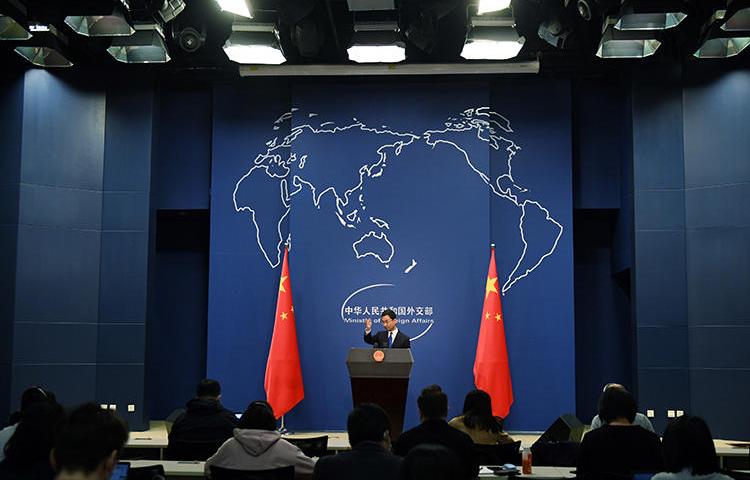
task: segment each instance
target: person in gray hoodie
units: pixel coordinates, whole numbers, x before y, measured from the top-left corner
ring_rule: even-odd
[[[315,459],[308,457],[296,446],[281,438],[280,433],[276,431],[276,420],[271,406],[266,401],[254,401],[248,407],[239,420],[238,427],[233,432],[233,437],[226,441],[213,456],[208,459],[205,464],[205,471],[210,477],[210,467],[215,466],[235,470],[267,470],[291,466],[295,466],[295,476],[308,476],[312,474],[315,464]]]

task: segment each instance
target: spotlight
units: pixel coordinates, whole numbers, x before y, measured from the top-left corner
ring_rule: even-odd
[[[725,14],[726,22],[720,27],[726,31],[750,31],[750,1],[746,0],[735,0],[729,2],[726,15]]]
[[[742,37],[719,37],[707,39],[693,55],[697,58],[726,58],[738,55],[750,44],[750,37],[744,36]]]
[[[205,44],[206,38],[205,26],[202,26],[200,30],[193,26],[187,26],[181,29],[173,28],[172,33],[172,37],[182,50],[189,53],[192,53],[196,51]]]
[[[504,60],[516,57],[522,48],[525,39],[519,36],[515,28],[515,22],[513,18],[499,18],[489,19],[481,17],[472,17],[470,24],[470,29],[460,57],[470,60]]]
[[[135,34],[127,37],[114,37],[111,45],[107,50],[117,61],[125,63],[165,63],[170,60],[170,56],[164,41],[163,32],[159,24],[153,23],[134,23]]]
[[[726,58],[738,55],[744,51],[750,44],[750,34],[746,31],[728,31],[718,27],[724,20],[727,12],[723,10],[717,10],[711,18],[711,19],[704,28],[705,32],[701,46],[693,53],[694,57],[703,59],[708,58]]]
[[[511,4],[511,0],[479,0],[479,3],[477,7],[477,14],[481,15],[485,13],[494,12],[502,10],[509,8]]]
[[[655,2],[652,0],[632,0],[624,5],[620,13],[618,22],[614,25],[617,30],[664,30],[673,28],[677,26],[687,17],[686,13],[681,10],[685,7],[681,1],[665,1]]]
[[[162,5],[158,12],[164,23],[170,22],[182,12],[186,6],[184,0],[164,0]]]
[[[265,64],[276,65],[284,63],[286,59],[280,47],[278,31],[274,24],[266,23],[235,22],[232,26],[232,32],[223,47],[224,52],[231,61],[242,64]]]
[[[354,34],[347,52],[349,60],[359,63],[396,63],[405,60],[405,44],[401,38],[397,22],[361,22],[354,25]]]
[[[253,18],[251,8],[248,0],[216,0],[216,2],[222,10],[236,15],[248,18]]]
[[[593,0],[577,0],[576,7],[579,14],[584,20],[589,21],[593,18],[593,8],[590,2]]]
[[[606,17],[604,31],[596,55],[601,58],[643,58],[653,55],[661,45],[660,41],[653,37],[653,34],[646,31],[626,31],[618,30],[613,26],[617,23],[618,19],[614,17]]]
[[[33,36],[15,48],[15,52],[23,57],[32,64],[42,67],[69,67],[74,64],[63,54],[63,50],[67,47],[67,38],[58,31],[52,25],[30,24],[29,28]]]
[[[0,14],[0,40],[28,40],[32,35],[19,23],[15,21],[12,17]]]
[[[566,47],[568,36],[572,33],[572,29],[563,25],[563,23],[558,19],[552,19],[554,20],[545,21],[540,24],[537,31],[538,36],[554,47],[562,49]]]
[[[67,16],[64,21],[73,31],[81,35],[93,37],[108,36],[129,36],[135,32],[122,11],[117,5],[108,9],[109,11],[105,13],[101,12],[93,12],[89,15]]]

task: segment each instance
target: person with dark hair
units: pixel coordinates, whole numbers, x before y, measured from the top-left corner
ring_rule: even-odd
[[[708,426],[702,418],[693,416],[681,416],[671,422],[667,427],[663,437],[662,444],[665,471],[654,476],[651,480],[731,480],[731,477],[719,473],[719,464],[714,445],[712,435]]]
[[[55,439],[55,446],[51,453],[52,464],[58,475],[56,480],[105,480],[109,479],[128,438],[128,428],[125,422],[108,410],[104,410],[91,402],[78,407],[65,416],[59,425]]]
[[[637,411],[633,423],[654,433],[654,428],[648,417]],[[598,428],[605,424],[602,420],[599,415],[595,415],[591,421],[590,430],[593,430]],[[625,389],[625,387],[618,383],[608,383],[603,387],[603,391],[606,391],[607,389],[614,388]]]
[[[168,458],[186,460],[204,460],[213,453],[228,439],[232,437],[233,431],[237,424],[237,420],[234,413],[224,408],[221,402],[221,387],[218,381],[210,379],[203,379],[196,387],[196,397],[187,402],[185,412],[178,416],[173,424],[169,434],[169,444],[166,454]],[[191,458],[196,456],[201,458]]]
[[[449,423],[449,425],[469,435],[475,444],[488,445],[513,443],[513,440],[507,433],[503,432],[503,419],[492,415],[491,397],[486,391],[476,389],[471,391],[466,395],[463,408],[463,415],[453,418]]]
[[[44,401],[26,407],[14,433],[5,446],[5,458],[0,464],[0,477],[4,480],[50,480],[54,478],[55,473],[50,462],[50,453],[54,445],[55,431],[57,424],[63,415],[62,407],[56,403]]]
[[[578,476],[584,478],[604,478],[610,475],[628,475],[634,472],[656,472],[662,470],[661,447],[659,436],[633,423],[638,406],[633,396],[623,388],[609,388],[602,393],[599,400],[599,415],[606,424],[601,427],[586,434],[583,439],[577,466]]]
[[[394,444],[394,454],[404,457],[416,446],[424,444],[432,444],[441,445],[454,452],[461,462],[463,477],[472,479],[478,475],[478,465],[473,443],[468,435],[449,426],[446,420],[448,409],[448,400],[447,396],[438,385],[432,385],[423,389],[417,401],[421,424],[403,433]]]
[[[364,340],[367,344],[371,344],[375,348],[410,348],[410,338],[398,329],[397,324],[397,317],[395,312],[390,309],[384,309],[381,314],[381,322],[385,330],[372,335],[372,320],[368,318],[365,322],[365,329]]]
[[[348,479],[371,480],[392,479],[397,477],[401,468],[402,459],[390,452],[391,446],[390,442],[389,421],[387,414],[380,406],[369,403],[364,403],[354,408],[350,413],[347,420],[347,429],[352,450],[327,457],[322,458],[316,463],[313,475],[313,480],[329,480]]]
[[[406,456],[399,476],[400,480],[453,480],[463,477],[460,460],[453,451],[441,445],[433,444],[422,444],[413,448]]]
[[[27,389],[22,393],[20,406],[20,410],[13,413],[9,416],[8,426],[0,430],[0,462],[5,458],[4,451],[4,447],[13,434],[22,416],[24,411],[33,405],[42,402],[56,404],[56,397],[53,393],[38,386],[34,386]]]
[[[210,476],[210,467],[214,465],[219,467],[236,470],[268,470],[294,465],[296,475],[308,475],[312,473],[315,465],[315,460],[305,455],[298,447],[283,439],[276,429],[276,420],[271,406],[266,401],[254,401],[247,408],[241,417],[238,426],[233,433],[233,437],[228,440],[219,448],[217,452],[206,461],[205,468],[206,473]]]

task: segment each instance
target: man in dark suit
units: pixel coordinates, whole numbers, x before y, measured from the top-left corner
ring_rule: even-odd
[[[352,450],[332,456],[320,458],[316,464],[313,475],[313,480],[335,480],[344,479],[371,480],[393,479],[398,478],[402,463],[402,459],[390,452],[389,420],[384,410],[379,405],[364,403],[354,408],[348,416],[347,425],[349,440]]]
[[[468,435],[450,426],[446,421],[448,410],[448,401],[447,396],[438,385],[433,385],[423,389],[417,401],[420,416],[421,424],[403,433],[394,444],[394,453],[400,456],[406,456],[416,445],[429,444],[442,445],[455,453],[461,462],[462,470],[465,478],[474,478],[478,476],[478,465],[473,443]]]
[[[374,348],[410,348],[410,338],[405,334],[400,332],[397,326],[396,313],[389,309],[385,309],[381,315],[381,322],[386,330],[372,335],[372,321],[368,318],[365,323],[365,328],[364,341],[369,344],[373,345]]]

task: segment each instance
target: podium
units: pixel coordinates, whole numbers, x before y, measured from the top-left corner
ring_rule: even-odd
[[[413,363],[413,359],[410,349],[393,349],[351,348],[347,358],[347,366],[351,382],[353,405],[356,406],[362,403],[375,403],[382,407],[389,416],[391,440],[395,440],[403,430],[404,417],[410,371]]]

